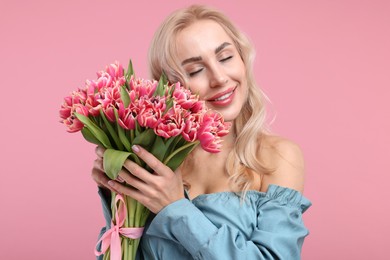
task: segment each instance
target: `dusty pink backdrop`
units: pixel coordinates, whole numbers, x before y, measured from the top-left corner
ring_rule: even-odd
[[[390,90],[390,6],[387,0],[341,1],[209,1],[205,2],[224,11],[252,38],[257,50],[255,72],[259,83],[273,102],[272,112],[277,115],[274,125],[275,132],[295,140],[303,147],[307,163],[307,178],[305,194],[314,204],[304,218],[311,232],[304,246],[302,259],[386,259],[389,227],[390,133],[389,106]],[[131,56],[139,76],[147,77],[146,62],[147,46],[157,25],[172,10],[196,2],[179,0],[162,2],[140,1],[43,1],[21,1],[1,0],[0,5],[1,136],[1,172],[0,191],[1,213],[0,259],[94,259],[93,250],[98,232],[103,223],[95,184],[90,178],[90,171],[94,157],[94,146],[85,142],[79,134],[69,135],[58,121],[58,109],[63,97],[115,59],[125,64]]]

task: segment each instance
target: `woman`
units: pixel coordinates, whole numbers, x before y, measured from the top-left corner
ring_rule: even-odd
[[[194,150],[177,171],[173,172],[141,147],[132,148],[156,173],[151,174],[131,161],[126,161],[117,181],[108,180],[102,169],[102,148],[97,149],[98,158],[92,171],[93,179],[101,186],[132,197],[141,202],[155,214],[146,227],[140,246],[140,258],[151,259],[299,259],[303,240],[309,234],[302,221],[302,213],[310,206],[310,202],[302,196],[304,181],[304,164],[300,148],[290,141],[267,133],[265,123],[264,96],[255,84],[252,71],[253,51],[246,37],[222,13],[203,6],[193,6],[177,11],[168,17],[157,31],[150,48],[149,61],[153,78],[158,79],[162,72],[166,73],[171,82],[179,81],[206,102],[207,107],[219,111],[226,121],[232,122],[230,133],[224,137],[222,151],[216,154],[207,153],[200,148]]]

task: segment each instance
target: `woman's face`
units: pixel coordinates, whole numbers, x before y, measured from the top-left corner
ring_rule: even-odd
[[[199,95],[200,99],[205,101],[208,108],[216,110],[222,114],[226,121],[232,121],[238,116],[247,98],[248,89],[246,75],[246,68],[232,40],[219,24],[210,20],[200,20],[187,27],[177,35],[178,57],[184,72],[187,76],[187,86],[194,93]]]

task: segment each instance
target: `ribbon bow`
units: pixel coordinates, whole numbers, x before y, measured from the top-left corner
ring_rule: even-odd
[[[95,249],[95,256],[99,256],[105,253],[109,247],[111,248],[110,259],[113,260],[121,260],[121,248],[120,235],[124,236],[129,238],[136,239],[141,237],[143,232],[144,227],[136,228],[124,228],[122,227],[125,221],[127,215],[127,211],[124,200],[123,195],[117,194],[115,198],[115,219],[116,225],[111,221],[111,228],[105,232],[97,243],[97,246],[101,241],[102,243],[100,252]],[[119,206],[117,206],[119,200]]]

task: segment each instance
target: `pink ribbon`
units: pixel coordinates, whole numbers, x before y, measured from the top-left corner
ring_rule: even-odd
[[[110,257],[111,260],[121,260],[122,253],[121,252],[121,248],[120,235],[124,236],[129,238],[136,239],[141,237],[143,232],[144,227],[136,228],[124,228],[122,227],[125,221],[127,215],[127,211],[124,199],[121,194],[117,194],[115,198],[115,219],[116,225],[111,221],[111,228],[105,232],[97,243],[97,246],[101,241],[102,243],[100,252],[95,249],[95,256],[99,256],[105,253],[109,247],[111,248]],[[119,208],[116,207],[119,200]]]

